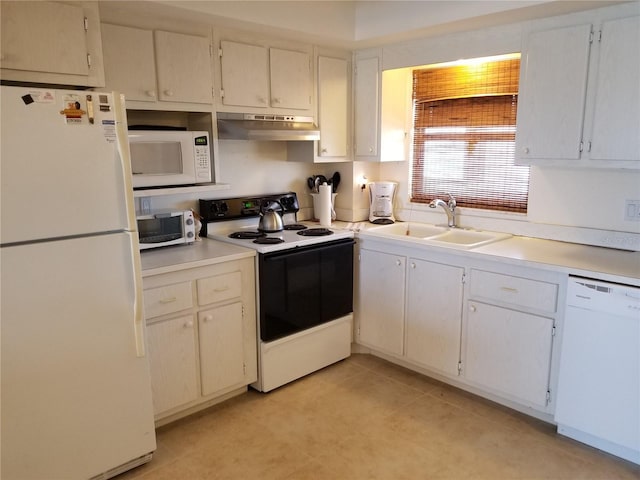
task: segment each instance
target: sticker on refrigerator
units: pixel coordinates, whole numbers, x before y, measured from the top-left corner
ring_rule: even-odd
[[[65,120],[68,125],[78,125],[86,123],[85,117],[87,112],[83,107],[83,99],[81,95],[73,94],[65,94],[63,98],[63,110],[60,111],[60,115],[64,115]]]
[[[116,122],[113,120],[103,120],[102,123],[103,132],[104,136],[108,143],[116,143]]]
[[[55,92],[52,90],[31,90],[27,94],[22,96],[22,99],[25,105],[29,105],[33,103],[55,103]]]

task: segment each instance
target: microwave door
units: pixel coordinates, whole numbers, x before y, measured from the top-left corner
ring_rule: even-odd
[[[182,153],[183,149],[181,141],[159,141],[130,142],[130,148],[134,187],[167,186],[194,183],[194,178],[189,163],[184,160]]]

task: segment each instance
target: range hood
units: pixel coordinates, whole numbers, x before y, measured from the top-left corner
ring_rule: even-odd
[[[313,122],[313,117],[289,115],[250,114],[218,112],[217,116],[218,134],[220,139],[276,141],[311,141],[320,139],[320,133],[318,128]]]

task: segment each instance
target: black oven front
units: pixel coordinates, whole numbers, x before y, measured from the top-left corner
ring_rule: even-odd
[[[351,238],[267,253],[259,254],[258,264],[259,284],[260,337],[263,342],[273,341],[330,321],[351,313],[353,309],[353,258],[355,241]]]

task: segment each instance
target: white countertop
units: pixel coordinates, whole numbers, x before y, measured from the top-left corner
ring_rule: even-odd
[[[425,247],[439,252],[505,262],[506,263],[547,269],[569,274],[640,286],[640,253],[557,241],[518,236],[468,250],[425,245]],[[143,251],[141,255],[143,277],[240,259],[253,257],[257,254],[254,249],[242,247],[210,239],[203,239],[191,245],[171,247]],[[330,228],[355,230],[356,236],[374,225],[367,222],[352,223],[334,222]],[[401,242],[401,240],[391,240],[380,237],[370,237],[375,240],[390,242]],[[415,248],[416,244],[406,245]]]
[[[608,281],[640,286],[640,252],[627,251],[558,241],[519,236],[509,238],[468,250],[430,245],[426,244],[417,248],[425,248],[444,253],[498,261],[515,265],[520,265],[557,271],[571,275],[583,276]],[[344,224],[351,228],[358,228],[365,236],[367,230],[374,226],[366,222],[355,224]],[[401,237],[396,240],[371,235],[372,240],[392,242],[402,242]],[[405,246],[416,248],[413,242]]]
[[[141,252],[142,276],[146,277],[181,270],[247,258],[255,257],[255,250],[209,239],[203,239],[190,245],[182,245],[148,250]]]

